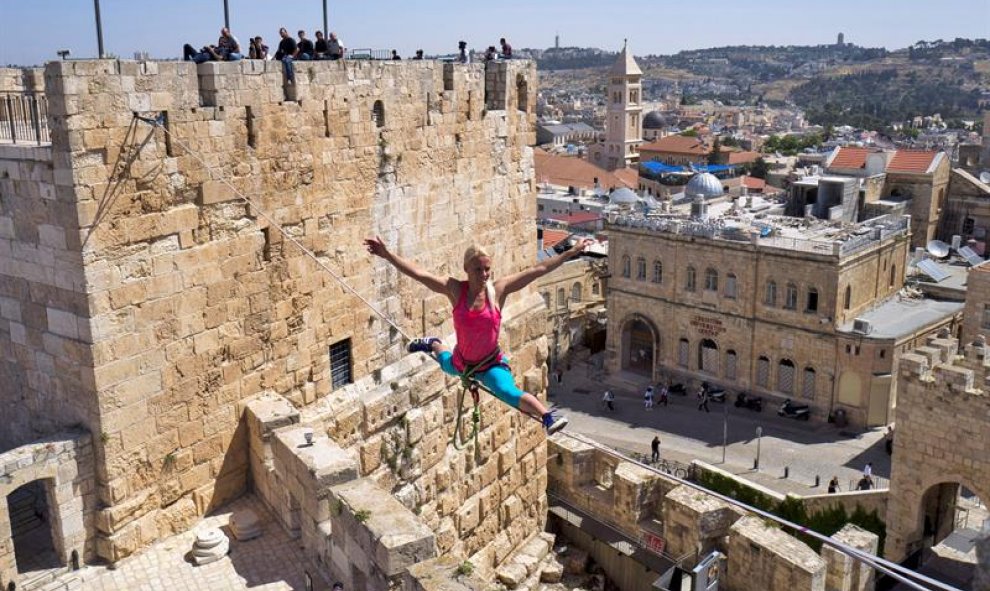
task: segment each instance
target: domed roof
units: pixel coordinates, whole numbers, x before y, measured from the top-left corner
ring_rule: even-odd
[[[690,196],[701,195],[706,198],[711,198],[723,195],[724,191],[721,181],[711,173],[700,173],[692,177],[686,186],[685,191],[686,195]]]
[[[643,118],[643,129],[662,129],[668,127],[668,122],[664,116],[658,111],[651,111]]]
[[[634,204],[638,203],[639,199],[638,195],[630,189],[624,187],[616,190],[610,194],[609,198],[610,204]]]

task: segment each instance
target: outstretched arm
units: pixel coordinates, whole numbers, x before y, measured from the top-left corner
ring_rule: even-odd
[[[575,257],[589,247],[593,241],[589,238],[581,238],[572,247],[560,255],[543,261],[529,268],[500,280],[496,282],[495,287],[500,306],[504,305],[505,298],[510,294],[523,288],[536,279],[554,270],[567,261]]]
[[[450,279],[444,279],[419,268],[416,264],[389,251],[379,236],[368,238],[364,242],[369,252],[386,260],[402,273],[422,284],[432,291],[451,297]]]

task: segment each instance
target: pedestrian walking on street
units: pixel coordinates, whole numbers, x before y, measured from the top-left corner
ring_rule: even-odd
[[[893,445],[894,431],[892,426],[888,426],[884,436],[886,453],[889,455],[892,455]]]
[[[614,402],[614,395],[610,390],[606,390],[603,396],[602,401],[605,406],[611,411],[615,411]]]
[[[658,404],[665,406],[664,407],[668,406],[669,398],[669,391],[667,385],[663,385],[660,387],[659,398]]]
[[[651,460],[654,464],[658,462],[660,458],[660,451],[661,439],[656,434],[651,443],[651,449],[652,451]]]
[[[839,480],[837,476],[833,476],[831,480],[829,481],[828,486],[827,493],[832,494],[838,492],[839,484]]]
[[[698,410],[701,411],[702,409],[707,412],[711,412],[708,406],[709,398],[709,394],[706,386],[704,384],[699,390],[698,396],[699,400]]]
[[[646,410],[652,410],[654,402],[654,393],[653,386],[651,385],[646,388],[644,395],[644,402]]]

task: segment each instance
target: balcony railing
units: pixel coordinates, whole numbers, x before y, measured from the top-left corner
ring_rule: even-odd
[[[47,99],[44,94],[32,92],[19,92],[5,91],[0,93],[0,141],[10,142],[14,144],[31,144],[42,145],[51,143],[50,131],[47,122],[48,112]]]
[[[392,59],[391,51],[386,49],[380,49],[361,48],[357,49],[348,50],[345,55],[345,59],[356,60],[388,60]]]

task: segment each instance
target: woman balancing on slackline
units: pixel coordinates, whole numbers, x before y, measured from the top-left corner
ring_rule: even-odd
[[[451,277],[445,279],[422,270],[413,263],[389,251],[380,237],[364,240],[369,252],[388,261],[400,271],[433,291],[447,296],[453,306],[453,317],[457,343],[452,353],[443,346],[439,338],[429,337],[415,339],[407,347],[409,352],[432,353],[445,373],[459,377],[466,371],[492,391],[500,400],[530,415],[540,417],[547,433],[553,433],[563,428],[568,420],[551,412],[532,394],[522,392],[515,384],[507,363],[498,346],[502,308],[508,295],[519,290],[577,255],[590,245],[591,239],[581,239],[562,255],[551,258],[520,272],[497,281],[492,281],[492,259],[486,251],[476,245],[468,248],[464,255],[464,268],[468,279],[464,281]]]

